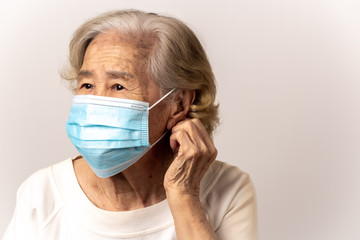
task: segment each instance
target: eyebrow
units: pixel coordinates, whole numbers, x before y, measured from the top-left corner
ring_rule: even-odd
[[[113,71],[107,71],[106,74],[107,75],[111,78],[114,79],[122,78],[126,77],[135,78],[135,76],[127,72],[120,71],[116,71],[112,70]],[[92,71],[86,70],[80,70],[78,74],[78,77],[93,77],[94,75]]]
[[[80,70],[78,73],[78,77],[81,77],[79,76],[84,77],[92,77],[93,75],[94,74],[90,71],[86,70]]]
[[[135,78],[135,76],[127,72],[119,71],[107,71],[106,73],[110,78],[115,79],[127,77],[131,78]]]

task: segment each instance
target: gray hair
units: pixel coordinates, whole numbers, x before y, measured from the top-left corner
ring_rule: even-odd
[[[148,37],[155,38],[155,42],[149,54],[147,65],[147,73],[160,85],[163,92],[169,91],[174,88],[191,90],[195,90],[195,98],[193,103],[190,108],[189,118],[197,118],[202,122],[211,137],[219,121],[218,116],[218,106],[215,102],[216,92],[215,78],[205,52],[201,44],[191,29],[188,28],[184,23],[177,19],[152,13],[147,13],[135,10],[124,10],[122,11],[114,11],[105,13],[87,21],[76,30],[70,44],[69,51],[69,66],[63,69],[61,74],[63,78],[70,81],[73,91],[77,83],[78,74],[83,63],[85,52],[89,44],[98,34],[113,30],[133,38],[137,37],[144,38]]]

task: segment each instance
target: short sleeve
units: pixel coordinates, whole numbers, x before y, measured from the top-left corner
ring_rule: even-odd
[[[33,218],[36,213],[32,210],[31,203],[31,192],[26,187],[26,182],[21,185],[17,192],[17,197],[15,210],[12,218],[10,223],[7,228],[3,237],[2,240],[33,240],[37,239],[36,228],[36,224]]]
[[[28,240],[39,239],[40,231],[59,208],[55,199],[57,195],[49,176],[50,168],[46,168],[38,171],[33,174],[26,180],[22,184],[17,191],[15,211],[2,239],[3,240],[21,240],[25,239]]]
[[[238,186],[238,190],[236,194],[230,204],[228,209],[221,222],[219,227],[217,228],[216,232],[220,240],[254,240],[258,239],[257,218],[257,214],[256,197],[254,187],[249,175],[245,174],[242,184]]]
[[[212,167],[212,171],[216,174],[212,174],[211,178],[211,182],[208,186],[207,190],[204,191],[205,197],[203,204],[206,210],[209,221],[220,240],[258,240],[256,195],[254,186],[249,175],[238,168],[216,160]]]

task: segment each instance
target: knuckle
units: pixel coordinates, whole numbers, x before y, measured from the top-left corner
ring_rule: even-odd
[[[208,157],[209,155],[209,158],[213,159],[216,158],[218,152],[216,148],[213,146],[209,149]]]
[[[214,146],[214,149],[212,153],[212,157],[215,159],[217,157],[218,151]]]
[[[183,130],[179,130],[178,135],[179,133],[179,137],[183,138],[183,139],[187,137],[187,133]]]
[[[193,127],[194,125],[194,123],[190,120],[186,120],[186,122],[184,124],[188,127]]]
[[[200,124],[201,123],[200,119],[196,118],[194,118],[193,117],[192,122],[196,124]]]
[[[189,149],[188,149],[187,153],[189,158],[195,159],[199,157],[200,153],[199,155],[199,150],[198,152],[195,148],[191,148]]]
[[[170,140],[172,140],[176,139],[176,138],[178,134],[177,132],[172,132],[170,136]]]
[[[207,148],[203,143],[199,150],[201,154],[202,155],[207,156],[209,154],[209,150]]]

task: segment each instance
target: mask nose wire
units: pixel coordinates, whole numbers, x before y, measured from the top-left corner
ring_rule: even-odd
[[[148,112],[149,111],[164,99],[176,90],[176,88],[174,88],[171,90],[162,97],[157,101],[150,107],[148,108]]]

